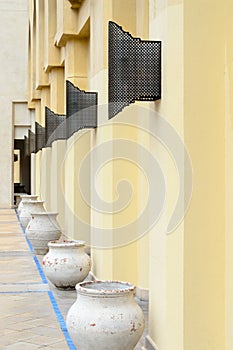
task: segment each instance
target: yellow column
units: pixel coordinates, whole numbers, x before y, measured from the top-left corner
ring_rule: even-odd
[[[90,53],[91,77],[90,82],[92,89],[99,91],[99,104],[107,103],[107,91],[106,87],[108,82],[108,62],[107,58],[108,50],[108,22],[110,19],[120,24],[133,35],[136,36],[136,1],[104,1],[100,2],[96,2],[92,8],[91,17],[91,38]],[[113,212],[108,214],[103,211],[101,215],[92,210],[92,225],[116,229],[122,225],[126,225],[126,220],[137,217],[138,209],[137,205],[139,197],[137,192],[138,186],[138,172],[130,163],[115,159],[116,150],[109,145],[109,151],[112,155],[111,157],[112,161],[108,164],[102,164],[103,168],[101,171],[99,182],[100,186],[95,188],[101,188],[100,193],[104,201],[112,202],[112,209],[114,212],[114,202],[116,199],[116,183],[123,177],[129,178],[134,188],[133,198],[133,202],[128,210],[124,210],[120,213]],[[98,278],[117,279],[127,280],[137,284],[138,276],[138,242],[127,244],[124,246],[111,249],[111,242],[109,249],[93,249],[92,253],[94,264],[94,272]],[[114,141],[121,137],[123,131],[125,139],[137,139],[138,136],[137,131],[133,130],[118,128],[108,120],[107,113],[104,117],[100,112],[99,122],[100,126],[93,138],[94,146],[98,146],[107,141]],[[99,159],[93,159],[93,162],[101,161],[101,153]],[[112,236],[113,244],[117,244],[115,237]],[[101,244],[101,236],[98,244]],[[127,16],[130,12],[131,16]]]
[[[231,350],[233,346],[233,335],[232,331],[233,317],[233,297],[232,299],[233,291],[233,256],[232,252],[233,242],[233,220],[232,216],[233,204],[233,184],[232,180],[233,168],[233,100],[233,79],[232,62],[233,48],[232,35],[233,33],[232,2],[227,0],[227,16],[225,16],[226,30],[226,72],[225,79],[226,101],[226,172],[227,170],[226,185],[227,190],[226,193],[226,349]]]
[[[40,182],[41,192],[41,198],[46,201],[45,202],[45,206],[47,211],[51,211],[50,196],[50,184],[51,180],[50,179],[51,173],[50,169],[51,159],[51,148],[47,147],[42,149],[40,168],[41,184]],[[48,87],[42,87],[41,92],[41,125],[45,127],[45,106],[49,107],[50,105],[50,88]]]
[[[44,10],[45,16],[44,21],[45,19],[45,44],[44,42],[45,49],[45,53],[44,66],[46,71],[47,71],[54,66],[59,66],[60,64],[60,48],[58,48],[55,44],[55,37],[57,29],[57,0],[45,0],[45,6]]]
[[[31,194],[37,194],[36,181],[36,157],[35,153],[32,153],[31,156]]]
[[[58,221],[64,231],[65,225],[65,198],[64,196],[65,180],[63,163],[65,159],[66,149],[66,140],[58,140],[53,142],[51,150],[51,168],[50,166],[51,173],[51,184],[50,182],[51,190],[51,210],[58,213]]]
[[[43,148],[41,152],[40,171],[41,181],[40,185],[41,191],[41,197],[45,202],[45,207],[47,211],[51,211],[51,183],[53,180],[51,177],[51,149],[52,148],[48,147],[47,148]]]
[[[47,85],[49,84],[48,80],[48,76],[45,72],[44,69],[45,59],[44,61],[45,55],[45,20],[44,13],[45,15],[44,1],[38,0],[36,0],[36,32],[35,36],[36,42],[36,63],[35,67],[36,73],[36,88],[40,88],[42,86]]]
[[[183,250],[184,229],[182,224],[177,227],[170,235],[166,235],[166,229],[175,206],[179,190],[179,186],[184,186],[178,182],[176,169],[170,155],[173,150],[168,150],[161,144],[152,139],[150,142],[150,151],[158,160],[163,172],[166,185],[166,197],[165,206],[163,214],[154,228],[150,231],[149,236],[150,253],[149,254],[149,318],[148,335],[146,341],[146,348],[150,349],[179,350],[190,350],[184,347],[183,342]],[[160,114],[165,121],[171,125],[178,134],[181,139],[183,138],[183,120],[184,116],[183,107],[184,92],[183,85],[183,1],[156,1],[150,0],[150,26],[149,30],[150,36],[150,40],[162,40],[162,99],[152,104],[151,108]],[[164,124],[155,114],[150,120],[149,130],[152,127],[161,132]],[[153,209],[151,208],[150,216],[153,216]]]
[[[64,68],[62,67],[53,67],[50,72],[49,74],[50,86],[50,108],[56,113],[60,114],[64,114],[65,112],[65,95],[64,88],[65,90],[64,79]]]
[[[50,186],[51,210],[59,213],[58,214],[58,221],[64,231],[65,225],[65,200],[63,190],[64,192],[64,176],[62,172],[62,165],[65,158],[66,148],[66,140],[58,140],[53,143],[51,149],[51,167]],[[64,77],[64,67],[53,67],[50,71],[49,75],[50,79],[50,107],[53,112],[60,114],[64,114],[65,110]]]
[[[88,82],[87,78],[88,70],[88,63],[89,39],[71,39],[67,41],[66,46],[65,72],[65,80],[71,81],[74,85],[79,87],[82,90],[88,90]]]
[[[225,29],[226,17],[232,10],[232,6],[225,7],[228,1],[220,2],[215,0],[210,3],[196,0],[195,2],[184,1],[184,89],[185,93],[184,110],[184,126],[185,140],[188,147],[193,164],[194,180],[193,196],[190,208],[184,222],[185,233],[184,238],[184,348],[189,350],[210,348],[214,350],[226,348],[225,307],[225,237],[226,224],[225,220],[226,202],[226,190],[225,134],[226,130],[225,119],[226,114],[225,105]]]

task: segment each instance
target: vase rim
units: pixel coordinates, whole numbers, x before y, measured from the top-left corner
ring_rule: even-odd
[[[132,284],[128,282],[119,281],[113,280],[98,280],[94,281],[82,282],[76,285],[76,290],[78,294],[88,295],[92,296],[118,296],[131,293],[134,292],[136,287]]]
[[[49,212],[43,211],[45,212],[34,212],[36,213],[31,212],[29,213],[33,216],[56,216],[59,214],[56,212]]]
[[[41,203],[39,204],[44,203],[46,202],[43,200],[31,200],[24,202],[27,203],[32,204]]]
[[[49,247],[63,248],[68,247],[72,248],[73,247],[78,247],[85,246],[85,241],[79,240],[57,240],[53,241],[50,241],[48,244]]]

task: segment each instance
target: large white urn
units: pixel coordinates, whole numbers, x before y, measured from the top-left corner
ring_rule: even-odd
[[[75,288],[76,284],[84,280],[87,276],[90,271],[91,267],[91,261],[89,256],[85,252],[85,241],[65,240],[62,241],[53,241],[48,243],[49,248],[49,252],[44,256],[43,261],[43,266],[44,272],[46,276],[57,288],[66,289],[70,289]]]
[[[24,203],[21,211],[19,217],[21,223],[24,228],[25,230],[27,226],[31,219],[31,213],[44,212],[45,212],[44,203],[44,201],[32,200],[28,201],[25,201]]]
[[[88,350],[107,350],[111,349],[118,350],[133,350],[138,342],[144,330],[145,324],[143,312],[134,299],[135,287],[128,283],[116,281],[96,281],[92,282],[82,282],[76,286],[77,294],[77,299],[68,312],[66,323],[70,335],[77,349]]]
[[[29,239],[31,243],[35,253],[39,255],[45,255],[48,251],[48,243],[54,240],[58,240],[62,234],[61,229],[56,219],[58,213],[46,212],[32,212],[31,219],[26,229],[26,235],[28,239]]]
[[[22,195],[21,193],[20,198],[21,199],[18,205],[18,210],[17,208],[18,214],[19,216],[21,212],[24,204],[24,202],[28,201],[37,200],[38,196],[39,195],[30,195],[26,194]]]

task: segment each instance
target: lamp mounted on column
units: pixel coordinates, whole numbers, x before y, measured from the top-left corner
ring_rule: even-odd
[[[84,128],[97,128],[97,109],[98,97],[97,92],[88,92],[81,90],[73,85],[70,81],[66,81],[66,107],[67,129],[67,139],[74,133]]]
[[[38,122],[35,122],[35,128],[36,132],[35,133],[36,135],[35,140],[36,138],[35,146],[35,150],[37,153],[40,149],[41,151],[44,146],[45,148],[45,128],[41,126]]]
[[[35,133],[33,133],[29,128],[28,132],[29,146],[29,154],[37,152],[36,151]]]
[[[117,115],[123,108],[136,101],[154,101],[161,98],[161,41],[147,41],[132,37],[130,33],[126,32],[118,25],[110,20],[109,25],[109,49],[108,60],[109,82],[109,119],[110,119]]]
[[[59,140],[66,139],[65,115],[56,114],[51,110],[47,107],[45,107],[45,133],[46,133],[45,137],[46,141],[46,146],[50,148],[52,144],[55,140]]]

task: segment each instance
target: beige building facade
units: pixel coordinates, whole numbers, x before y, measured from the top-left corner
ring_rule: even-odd
[[[132,282],[137,286],[137,297],[149,301],[149,323],[145,346],[146,350],[231,350],[233,346],[233,260],[232,256],[233,232],[232,208],[233,204],[233,148],[232,59],[233,5],[231,1],[139,0],[30,0],[24,1],[0,2],[1,26],[6,27],[11,15],[22,41],[15,36],[15,27],[9,28],[8,48],[12,61],[2,68],[4,87],[1,94],[0,143],[4,139],[0,155],[1,173],[0,207],[10,207],[13,203],[13,140],[23,140],[29,129],[35,134],[36,123],[45,128],[48,118],[46,107],[62,120],[66,137],[58,137],[49,146],[46,138],[41,148],[36,143],[26,156],[30,158],[30,191],[37,194],[43,199],[47,210],[59,212],[58,219],[65,235],[71,238],[84,239],[90,247],[94,274],[98,279],[121,280]],[[115,23],[134,38],[161,42],[161,97],[155,101],[137,101],[129,105],[109,120],[109,64],[111,60],[109,50],[109,21]],[[89,107],[87,117],[96,116],[96,126],[67,134],[69,122],[66,118],[69,104],[67,81],[73,84],[73,93],[83,97],[90,93],[97,93],[97,107]],[[134,83],[140,85],[143,79],[150,83],[150,77],[144,76],[144,70],[139,78],[132,77],[127,86],[119,83],[118,88],[129,95]],[[7,62],[2,58],[8,51],[0,50],[0,62]],[[16,164],[18,180],[22,178]],[[175,211],[175,222],[170,221]],[[17,51],[17,56],[12,54],[12,50]],[[168,235],[168,227],[172,228]]]
[[[34,120],[33,113],[30,113],[27,106],[27,67],[28,45],[27,41],[28,13],[26,0],[18,1],[0,1],[0,14],[1,18],[0,23],[1,30],[0,39],[2,48],[0,53],[1,71],[1,100],[0,107],[1,111],[0,126],[0,137],[1,143],[0,162],[1,166],[0,177],[1,184],[0,189],[0,208],[10,207],[13,202],[13,196],[14,190],[13,186],[14,178],[13,153],[14,145],[14,139],[19,141],[19,144],[23,142],[24,136]],[[16,171],[16,182],[21,182],[19,172]]]

